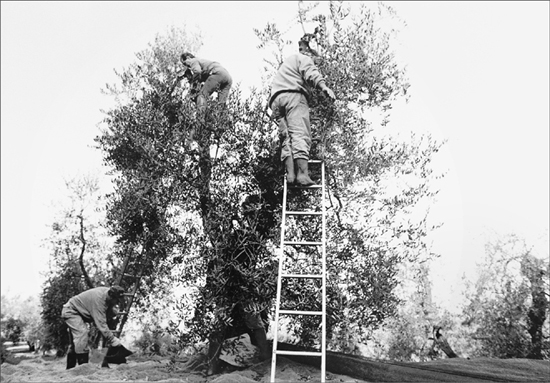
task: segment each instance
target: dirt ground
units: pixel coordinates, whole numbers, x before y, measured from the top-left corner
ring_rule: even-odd
[[[201,356],[191,356],[183,358],[129,356],[127,364],[111,365],[109,369],[101,367],[101,355],[91,355],[90,363],[81,365],[69,370],[65,370],[66,364],[65,358],[57,358],[53,356],[44,356],[31,353],[16,354],[15,364],[7,363],[2,364],[0,371],[0,382],[7,382],[145,382],[149,381],[162,382],[188,382],[199,383],[208,382],[223,383],[270,382],[271,361],[254,364],[245,368],[227,366],[223,373],[207,377],[202,371],[196,371],[198,366],[201,362]],[[320,370],[312,367],[299,364],[282,357],[277,357],[276,382],[319,382],[321,375]],[[347,376],[327,373],[326,382],[366,382]]]

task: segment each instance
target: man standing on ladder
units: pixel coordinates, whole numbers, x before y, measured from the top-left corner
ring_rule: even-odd
[[[269,106],[273,112],[273,116],[279,123],[279,134],[282,146],[281,159],[285,164],[287,173],[287,181],[290,185],[295,182],[300,186],[309,186],[314,184],[308,174],[308,162],[311,143],[311,133],[309,115],[309,106],[308,101],[311,94],[311,87],[318,88],[334,101],[335,97],[334,92],[326,85],[323,77],[316,66],[312,58],[318,56],[317,52],[309,47],[310,35],[306,34],[299,40],[299,52],[287,58],[280,67],[273,80],[269,102]],[[296,175],[295,166],[298,170]]]
[[[192,53],[186,52],[180,55],[180,59],[185,68],[182,74],[178,75],[178,80],[182,80],[183,78],[187,78],[192,88],[192,93],[196,92],[195,101],[200,118],[204,121],[206,108],[207,100],[214,92],[218,92],[217,97],[218,105],[225,106],[232,84],[232,79],[228,71],[217,62],[201,58],[197,58]],[[194,142],[195,129],[192,129],[189,134],[189,141]],[[200,90],[197,91],[198,86],[200,86]],[[198,85],[203,83],[203,86]]]

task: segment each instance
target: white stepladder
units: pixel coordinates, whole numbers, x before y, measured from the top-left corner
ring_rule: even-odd
[[[284,183],[281,234],[276,303],[271,370],[270,382],[275,382],[276,363],[278,355],[317,356],[321,358],[321,382],[325,383],[326,371],[326,249],[326,223],[325,200],[325,165],[323,160],[309,160],[308,165],[320,165],[321,185],[303,186],[287,186],[286,179]],[[321,322],[320,351],[298,351],[278,350],[278,330],[280,315],[320,316]],[[310,311],[306,310],[297,310],[281,309],[281,301],[282,285],[284,279],[295,280],[321,280],[321,310]],[[302,272],[286,272],[284,267],[286,255],[284,249],[296,246],[320,249],[320,271],[312,273]],[[287,240],[286,234],[287,230],[287,220],[288,216],[295,216],[297,220],[301,217],[321,217],[321,236],[320,240],[307,241],[303,240]],[[287,210],[288,196],[288,189],[317,189],[322,193],[319,197],[320,207],[304,210]]]

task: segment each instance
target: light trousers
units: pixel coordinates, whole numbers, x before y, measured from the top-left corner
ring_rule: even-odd
[[[277,120],[279,128],[279,137],[282,145],[281,152],[281,161],[285,161],[286,158],[292,155],[294,159],[309,159],[309,154],[311,146],[311,132],[309,114],[309,106],[306,98],[304,94],[297,92],[282,92],[272,101],[271,108],[273,112],[273,117]]]

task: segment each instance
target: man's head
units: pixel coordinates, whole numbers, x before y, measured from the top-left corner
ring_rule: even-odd
[[[109,300],[110,301],[114,303],[118,302],[122,297],[124,293],[125,292],[123,288],[117,285],[115,285],[110,288],[108,292],[108,296]]]
[[[184,63],[187,59],[194,58],[196,57],[191,53],[189,52],[185,52],[181,54],[180,57],[181,62]]]
[[[307,33],[302,36],[298,43],[299,47],[299,52],[303,54],[307,55],[311,57],[318,57],[319,55],[317,51],[311,47],[312,42],[313,43],[315,44],[315,36],[312,34]]]

